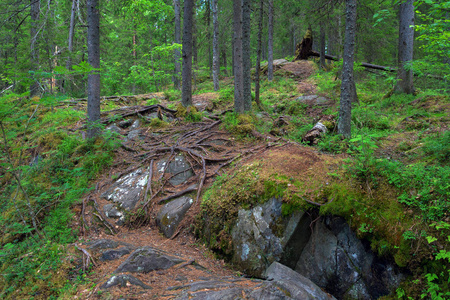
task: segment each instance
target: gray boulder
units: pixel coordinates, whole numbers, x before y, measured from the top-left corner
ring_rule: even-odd
[[[305,103],[311,105],[328,105],[330,100],[322,96],[314,95],[309,95],[307,96],[301,96],[295,99],[297,100],[294,100],[301,103]]]
[[[123,225],[124,221],[124,214],[120,211],[117,208],[114,204],[107,204],[103,206],[103,210],[104,212],[106,217],[109,218],[118,219],[116,222],[117,225]]]
[[[282,202],[275,198],[273,198],[265,203],[250,210],[239,210],[237,223],[232,230],[233,250],[233,255],[232,260],[234,264],[238,265],[241,270],[252,276],[261,277],[266,268],[273,262],[282,260],[289,261],[297,261],[299,256],[298,250],[303,248],[308,240],[309,231],[302,227],[310,225],[305,220],[310,218],[302,212],[298,212],[287,217],[283,217],[281,211]],[[294,234],[298,231],[300,226],[303,234],[297,235]]]
[[[151,289],[151,287],[145,284],[140,280],[131,275],[114,275],[106,282],[99,287],[102,289],[107,289],[117,285],[121,287],[126,287],[127,283],[138,286],[142,287],[144,289]]]
[[[322,291],[320,287],[313,283],[312,281],[291,269],[277,262],[273,262],[270,266],[266,271],[265,274],[268,280],[273,280],[272,284],[278,287],[293,299],[319,299],[328,300],[335,299],[334,297]]]
[[[119,203],[120,207],[124,209],[129,210],[133,209],[138,201],[143,190],[147,183],[148,177],[148,171],[143,168],[139,168],[137,171],[132,172],[116,181],[108,190],[101,195],[104,198],[111,201]]]
[[[167,237],[171,237],[175,232],[178,225],[184,217],[186,213],[193,203],[193,199],[184,195],[183,197],[177,198],[166,204],[161,208],[158,214],[156,219],[157,225],[162,233]]]
[[[119,242],[117,242],[113,240],[105,239],[102,239],[94,241],[87,243],[88,247],[89,245],[88,249],[96,250],[107,249],[117,248],[119,246]]]
[[[104,129],[107,131],[114,132],[112,133],[122,134],[122,129],[117,126],[118,125],[112,124],[108,126]]]
[[[171,256],[164,252],[160,250],[150,247],[146,246],[136,249],[115,271],[115,273],[123,272],[140,273],[147,273],[151,271],[156,270],[167,269],[179,263],[184,261],[174,256]]]
[[[116,250],[114,249],[108,250],[103,252],[101,257],[100,258],[101,261],[108,261],[117,259],[121,257],[130,253],[130,252],[129,248],[125,247],[122,247]]]
[[[172,185],[176,186],[184,183],[194,175],[190,165],[183,154],[180,154],[175,156],[175,157],[169,164],[165,172],[171,175],[175,175],[169,181]],[[162,173],[167,163],[165,159],[157,163],[158,172]]]
[[[134,129],[136,130],[131,130],[128,134],[126,140],[133,140],[138,139],[142,131],[141,129]]]

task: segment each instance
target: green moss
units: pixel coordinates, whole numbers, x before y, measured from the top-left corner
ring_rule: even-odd
[[[170,125],[170,124],[164,121],[159,119],[160,118],[153,118],[151,121],[149,126],[153,128],[164,128]]]

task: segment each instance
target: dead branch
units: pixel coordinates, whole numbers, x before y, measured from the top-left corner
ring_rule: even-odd
[[[93,265],[96,266],[98,266],[97,265],[94,260],[91,254],[85,249],[80,247],[75,244],[75,247],[80,251],[83,253],[83,258],[86,256],[86,260],[83,259],[83,267],[83,272],[87,272],[85,271],[89,268],[89,264],[91,261]]]

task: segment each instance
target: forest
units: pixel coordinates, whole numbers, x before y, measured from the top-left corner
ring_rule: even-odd
[[[450,1],[440,0],[114,0],[0,0],[0,299],[222,299],[224,295],[234,295],[232,299],[306,299],[306,294],[312,299],[450,299]],[[307,280],[307,290],[276,277],[276,266]]]

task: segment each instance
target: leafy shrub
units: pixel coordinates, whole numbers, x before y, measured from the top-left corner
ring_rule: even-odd
[[[450,131],[446,131],[436,137],[431,137],[427,139],[423,148],[423,152],[433,158],[434,158],[443,163],[450,163]]]

